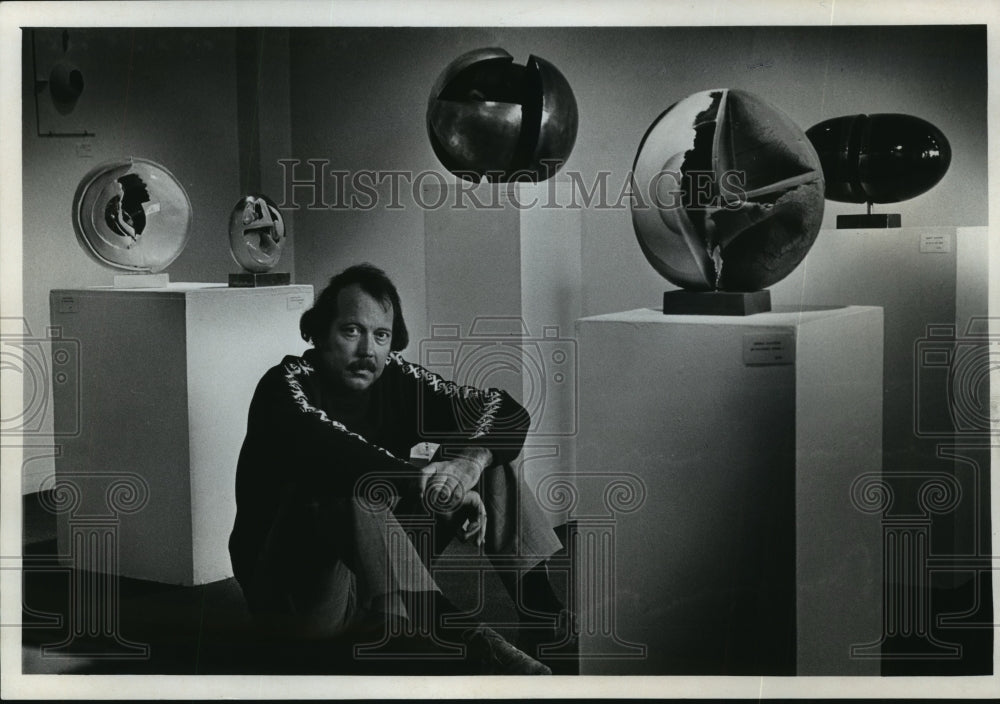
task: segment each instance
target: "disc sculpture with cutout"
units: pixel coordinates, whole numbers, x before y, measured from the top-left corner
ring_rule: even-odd
[[[643,138],[633,165],[632,221],[642,252],[655,269],[670,282],[689,291],[755,292],[771,285],[788,275],[803,259],[819,233],[824,207],[824,178],[817,153],[801,129],[787,115],[755,95],[738,89],[719,89],[696,93],[675,103],[656,119]]]
[[[182,251],[188,240],[192,222],[192,207],[184,188],[166,168],[150,160],[131,158],[105,163],[90,171],[81,181],[75,194],[73,210],[74,226],[80,245],[97,261],[112,268],[142,273],[162,272]]]
[[[463,54],[446,67],[432,87],[427,112],[427,129],[432,147],[439,160],[451,172],[468,181],[477,182],[485,178],[490,182],[540,181],[551,177],[562,167],[572,150],[577,135],[578,113],[575,97],[565,77],[553,64],[531,55],[525,65],[514,64],[512,55],[500,48],[483,48]]]

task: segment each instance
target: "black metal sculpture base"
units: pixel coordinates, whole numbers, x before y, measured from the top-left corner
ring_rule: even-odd
[[[745,316],[772,310],[769,290],[750,292],[728,292],[724,291],[700,292],[679,290],[665,292],[663,296],[663,314],[700,315],[720,315]]]
[[[901,227],[901,215],[897,213],[893,214],[860,214],[838,215],[836,222],[837,229],[897,228]]]
[[[229,274],[229,287],[252,287],[281,286],[290,284],[290,273],[249,273],[245,272],[236,274]]]

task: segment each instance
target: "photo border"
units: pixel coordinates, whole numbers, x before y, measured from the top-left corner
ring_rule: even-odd
[[[704,2],[696,8],[690,2],[573,2],[512,0],[486,4],[441,0],[407,4],[385,0],[377,2],[92,2],[6,2],[0,5],[0,137],[3,146],[0,179],[0,287],[0,314],[7,317],[21,314],[21,48],[20,25],[128,27],[135,26],[447,26],[714,25],[987,24],[988,68],[999,68],[998,4],[983,0],[950,7],[928,0],[887,0],[876,6],[870,2],[825,0],[809,5],[792,0]],[[178,698],[379,698],[610,697],[708,697],[773,698],[802,697],[985,697],[1000,693],[1000,644],[994,644],[993,677],[850,677],[627,677],[627,683],[612,677],[503,678],[499,677],[372,677],[22,675],[20,627],[0,628],[0,694],[5,698],[111,699]],[[15,560],[21,553],[21,447],[2,447],[0,491],[0,557]],[[20,571],[3,562],[0,572],[0,624],[18,623],[21,605]],[[989,139],[989,222],[1000,222],[997,162],[999,138]],[[989,132],[996,135],[997,81],[988,81]],[[996,498],[1000,489],[994,480],[991,499],[994,552],[1000,515]],[[20,384],[5,378],[0,399],[21,398]],[[990,241],[990,272],[1000,272],[1000,246]],[[989,287],[990,319],[1000,311],[998,286]],[[994,606],[1000,589],[1000,572],[993,570]],[[1000,452],[993,446],[992,466],[996,467]],[[993,375],[993,389],[1000,387],[1000,379]]]

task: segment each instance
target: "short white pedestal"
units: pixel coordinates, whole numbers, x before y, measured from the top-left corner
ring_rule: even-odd
[[[298,317],[313,301],[312,287],[299,285],[252,289],[232,289],[217,284],[171,284],[168,288],[140,290],[89,289],[52,291],[50,297],[51,320],[67,343],[58,347],[77,355],[77,360],[54,365],[78,375],[78,383],[54,384],[55,423],[70,427],[72,414],[78,414],[79,435],[64,438],[56,462],[56,489],[70,499],[59,514],[59,551],[77,564],[98,572],[115,570],[122,576],[186,585],[206,583],[232,576],[227,544],[235,513],[235,469],[244,434],[250,399],[260,377],[286,354],[300,354],[305,344],[298,333]],[[101,539],[88,527],[101,523]]]
[[[679,316],[648,309],[584,318],[577,322],[581,372],[576,521],[574,545],[576,601],[582,621],[580,674],[879,674],[879,661],[850,659],[850,647],[877,641],[881,633],[882,532],[878,515],[863,512],[852,502],[852,483],[881,469],[882,311],[876,307],[851,307],[796,312],[785,310],[745,317]]]

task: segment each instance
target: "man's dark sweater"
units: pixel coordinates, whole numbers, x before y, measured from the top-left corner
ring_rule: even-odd
[[[243,585],[249,580],[259,552],[283,498],[290,489],[307,489],[311,495],[350,496],[360,478],[374,472],[390,477],[401,493],[415,491],[420,472],[407,461],[411,447],[424,440],[441,444],[445,455],[450,448],[486,447],[492,451],[494,465],[512,461],[520,451],[531,420],[526,411],[503,390],[459,386],[391,352],[382,375],[364,392],[346,397],[325,379],[317,350],[309,350],[301,357],[289,356],[266,373],[259,383],[250,406],[247,433],[238,461],[236,481],[237,516],[228,546],[237,580]]]

